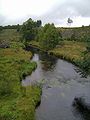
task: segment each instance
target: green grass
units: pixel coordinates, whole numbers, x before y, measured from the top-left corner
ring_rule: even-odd
[[[37,86],[30,86],[26,88],[21,88],[24,90],[20,90],[23,92],[17,97],[16,97],[12,95],[13,96],[4,97],[1,99],[0,100],[0,120],[34,120],[35,118],[35,110],[36,106],[40,100],[41,91],[39,87]]]
[[[48,51],[56,55],[57,56],[64,58],[67,60],[74,61],[82,60],[83,58],[83,52],[86,51],[86,43],[78,42],[69,41],[65,41],[62,43],[64,44],[59,47],[52,49],[54,50]]]
[[[10,48],[4,49],[0,49],[0,120],[34,120],[35,118],[35,109],[37,105],[40,100],[41,93],[41,89],[40,87],[35,85],[35,86],[22,87],[21,84],[21,80],[26,76],[32,73],[32,72],[36,67],[37,66],[35,62],[30,62],[31,56],[32,58],[32,53],[30,52],[24,51],[21,47],[17,47],[16,44],[13,48],[13,46]]]
[[[27,44],[30,44],[37,47],[42,47],[38,44],[40,43],[36,41],[32,41]]]
[[[19,41],[21,37],[20,33],[16,31],[18,30],[15,29],[3,29],[0,33],[0,41],[4,40],[5,41],[9,42],[13,41],[16,42],[14,41]]]

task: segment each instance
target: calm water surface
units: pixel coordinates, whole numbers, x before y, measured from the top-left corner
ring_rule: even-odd
[[[86,114],[83,113],[73,106],[73,102],[75,97],[81,97],[85,99],[85,102],[89,104],[90,102],[90,78],[88,75],[87,78],[81,76],[83,76],[83,75],[77,67],[72,64],[60,59],[54,58],[56,57],[48,56],[47,54],[34,51],[34,55],[32,59],[32,61],[36,61],[38,66],[37,65],[37,69],[33,72],[31,76],[26,77],[26,79],[22,81],[23,86],[27,86],[32,84],[35,82],[42,82],[43,84],[42,93],[41,102],[40,106],[36,109],[36,120],[90,120],[90,115]]]

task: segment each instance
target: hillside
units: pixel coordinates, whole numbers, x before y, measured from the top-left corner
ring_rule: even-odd
[[[62,27],[64,28],[58,28],[60,27],[57,28],[58,30],[61,34],[63,39],[71,40],[82,41],[87,41],[90,37],[90,26],[81,26],[83,27],[70,28],[66,28]]]
[[[16,29],[3,29],[0,33],[0,47],[8,47],[11,42],[18,42],[20,40],[21,36],[19,32],[18,33]]]

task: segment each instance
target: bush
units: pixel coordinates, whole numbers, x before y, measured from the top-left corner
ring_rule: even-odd
[[[58,31],[57,30],[54,25],[55,24],[46,24],[44,27],[44,29],[43,27],[40,33],[39,32],[40,36],[39,34],[40,39],[39,37],[39,42],[42,48],[46,50],[49,50],[54,48],[59,42],[59,41],[61,38]]]
[[[28,41],[35,40],[35,39],[37,35],[38,29],[41,25],[41,20],[36,21],[38,22],[32,20],[31,17],[30,19],[23,23],[23,24],[20,31],[21,31],[23,38],[26,42]]]
[[[86,71],[88,74],[90,71],[90,55],[86,54],[84,57],[83,61],[82,61],[81,65],[85,72]]]
[[[0,31],[4,30],[3,29],[2,25],[1,27],[0,25]]]

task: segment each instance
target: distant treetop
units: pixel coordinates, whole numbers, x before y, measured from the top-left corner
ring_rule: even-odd
[[[71,25],[73,22],[74,21],[70,18],[69,17],[67,21],[68,25]]]
[[[67,22],[69,23],[73,23],[73,20],[70,18],[68,18]]]

